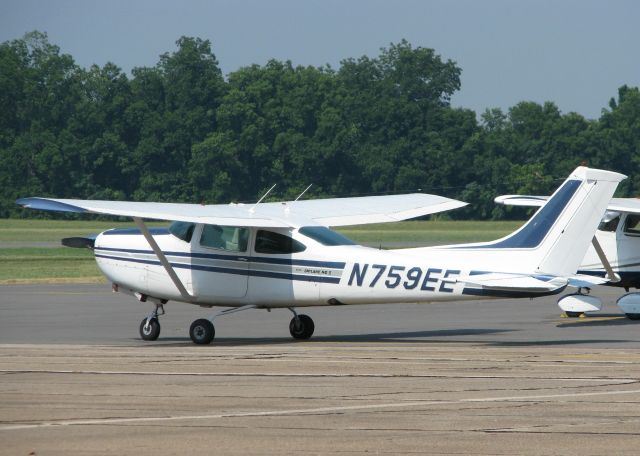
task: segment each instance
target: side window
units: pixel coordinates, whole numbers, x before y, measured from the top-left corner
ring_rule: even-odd
[[[288,236],[279,233],[263,230],[259,230],[257,233],[255,245],[255,250],[257,253],[276,254],[287,254],[301,252],[305,250],[306,246],[300,242]]]
[[[640,236],[640,215],[636,214],[628,214],[624,226],[624,230],[625,234]]]
[[[173,235],[185,242],[189,243],[191,240],[195,226],[195,224],[187,222],[175,221],[169,227],[169,232]]]
[[[249,231],[247,228],[215,225],[204,225],[200,240],[200,245],[202,246],[230,251],[241,252],[246,251],[247,247]]]
[[[611,232],[615,232],[618,226],[620,221],[620,217],[619,213],[613,212],[607,212],[602,220],[599,225],[598,228],[599,231]]]

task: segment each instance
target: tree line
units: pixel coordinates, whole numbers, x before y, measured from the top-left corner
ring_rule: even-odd
[[[113,63],[83,69],[39,32],[28,33],[23,38],[0,43],[0,217],[30,216],[13,202],[24,196],[208,203],[256,200],[275,183],[274,198],[294,198],[310,184],[314,184],[305,197],[365,195],[420,191],[452,197],[472,203],[468,208],[451,213],[451,217],[484,219],[522,216],[522,212],[495,206],[493,197],[507,193],[549,194],[570,171],[582,163],[629,174],[618,190],[619,197],[640,195],[640,90],[636,87],[622,86],[598,119],[590,120],[576,113],[562,113],[554,103],[520,102],[506,111],[491,108],[478,117],[474,111],[450,106],[450,98],[460,87],[461,67],[428,48],[414,47],[405,40],[380,50],[379,56],[343,59],[338,68],[302,66],[276,60],[240,68],[224,77],[208,40],[181,36],[174,51],[162,54],[154,67],[135,67],[129,76]]]

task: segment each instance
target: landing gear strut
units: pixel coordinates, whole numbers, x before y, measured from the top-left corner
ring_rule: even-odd
[[[215,328],[212,322],[218,317],[250,309],[255,309],[256,305],[247,305],[242,307],[227,309],[221,311],[213,316],[209,319],[198,319],[193,322],[190,327],[189,334],[191,339],[195,344],[202,345],[210,344],[213,340],[215,336]]]

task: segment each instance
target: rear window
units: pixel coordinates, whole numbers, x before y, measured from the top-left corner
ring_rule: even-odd
[[[343,235],[323,226],[307,226],[299,229],[300,233],[318,242],[323,245],[327,246],[356,245],[353,241]]]
[[[304,251],[307,247],[300,242],[286,235],[270,231],[263,230],[259,230],[256,235],[255,250],[257,253],[276,254],[290,254]]]
[[[195,228],[195,224],[187,222],[176,221],[172,223],[169,227],[169,232],[173,235],[185,242],[189,243],[190,242]]]

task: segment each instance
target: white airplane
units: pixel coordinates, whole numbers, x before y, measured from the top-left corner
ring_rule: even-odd
[[[98,267],[112,283],[113,290],[131,294],[139,300],[154,303],[154,310],[140,323],[140,336],[146,340],[156,340],[160,332],[159,315],[164,314],[164,304],[171,300],[207,307],[222,306],[230,308],[204,319],[195,320],[188,331],[195,344],[209,344],[216,333],[212,322],[219,316],[248,309],[287,308],[294,314],[288,329],[295,339],[309,339],[314,331],[313,319],[296,312],[295,307],[326,306],[380,303],[422,303],[504,297],[529,298],[560,293],[568,286],[585,286],[601,279],[575,274],[619,181],[627,177],[614,172],[578,167],[534,216],[515,233],[493,242],[385,251],[358,245],[327,227],[397,221],[460,207],[466,203],[431,195],[419,194],[310,200],[275,203],[208,205],[32,198],[19,199],[16,204],[33,209],[115,215],[132,217],[139,229],[108,230],[92,238],[72,238],[65,241],[67,245],[93,247]],[[142,218],[174,221],[168,229],[148,229]]]
[[[619,298],[616,303],[629,319],[640,320],[640,293],[636,292],[629,293],[630,288],[640,288],[640,199],[632,198],[612,198],[602,220],[579,268],[578,273],[608,279],[606,285],[624,288],[627,293]],[[576,317],[588,312],[595,312],[602,309],[602,301],[597,296],[589,295],[590,287],[586,287],[573,294],[562,297],[558,302],[558,306],[570,317]],[[495,198],[495,202],[506,205],[534,207],[544,206],[549,196],[519,195],[504,195]]]

